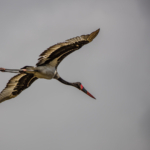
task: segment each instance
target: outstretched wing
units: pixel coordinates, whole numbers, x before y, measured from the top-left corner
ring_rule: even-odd
[[[99,32],[100,29],[99,29],[95,31],[90,34],[86,35],[82,35],[71,39],[69,39],[62,43],[59,43],[50,47],[42,53],[40,54],[40,58],[37,60],[39,60],[37,64],[35,65],[40,66],[47,64],[51,64],[49,65],[56,67],[57,69],[57,67],[62,60],[68,55],[76,50],[80,49],[82,46],[90,42],[96,37]]]
[[[23,74],[19,74],[11,78],[7,84],[5,88],[0,94],[0,103],[4,101],[15,97],[21,93],[21,92],[27,88],[37,79],[39,79],[32,74],[27,74],[21,73]]]

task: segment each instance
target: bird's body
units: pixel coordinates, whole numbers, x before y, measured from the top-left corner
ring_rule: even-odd
[[[20,69],[10,69],[0,68],[0,71],[4,72],[19,73],[19,74],[11,78],[7,84],[5,88],[0,94],[0,102],[16,97],[19,94],[25,89],[29,87],[33,82],[39,78],[43,78],[49,80],[53,78],[58,80],[59,81],[64,84],[73,86],[81,90],[85,93],[89,95],[90,97],[94,98],[83,86],[80,82],[71,83],[64,80],[60,77],[57,71],[57,68],[59,64],[66,56],[82,47],[84,45],[90,42],[96,37],[99,32],[100,28],[90,34],[86,35],[79,36],[65,41],[66,42],[60,43],[59,43],[50,47],[42,53],[41,54],[38,62],[35,67],[31,66],[26,66]]]
[[[45,66],[41,66],[35,67],[35,71],[34,75],[38,78],[51,79],[55,76],[56,72],[56,68],[52,66],[48,65],[43,65]]]

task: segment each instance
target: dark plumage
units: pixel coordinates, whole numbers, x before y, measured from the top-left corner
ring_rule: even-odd
[[[68,55],[76,50],[80,49],[82,46],[90,42],[96,37],[99,32],[100,28],[90,34],[78,36],[74,38],[69,39],[64,42],[56,44],[50,47],[46,50],[40,54],[40,56],[36,65],[36,67],[30,66],[24,66],[23,68],[19,69],[10,69],[0,68],[0,71],[4,72],[19,73],[19,74],[11,78],[7,84],[5,88],[0,94],[0,102],[16,97],[18,95],[24,90],[30,86],[33,82],[39,78],[50,79],[54,78],[55,79],[56,79],[64,84],[73,86],[81,90],[88,95],[93,98],[95,98],[87,91],[86,91],[82,84],[79,82],[71,83],[64,80],[60,77],[57,71],[57,68],[60,62]]]

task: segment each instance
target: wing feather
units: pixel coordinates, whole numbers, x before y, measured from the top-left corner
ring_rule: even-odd
[[[21,73],[23,74],[19,74],[15,76],[10,79],[6,86],[0,94],[0,103],[4,101],[15,97],[21,93],[21,92],[27,88],[37,79],[39,79],[32,74],[27,74]]]
[[[46,50],[40,54],[40,58],[37,60],[39,60],[37,64],[35,65],[39,66],[49,64],[52,66],[56,67],[57,69],[58,64],[68,55],[76,50],[80,49],[82,46],[90,42],[96,37],[99,32],[100,29],[99,29],[95,31],[91,33],[92,34],[78,36],[73,38],[69,39],[62,43],[59,43],[50,47]]]

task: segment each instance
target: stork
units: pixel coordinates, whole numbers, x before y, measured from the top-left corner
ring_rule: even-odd
[[[21,93],[21,92],[27,88],[35,81],[40,78],[49,79],[49,80],[53,78],[56,79],[62,83],[68,85],[73,86],[82,91],[94,99],[96,98],[88,92],[83,86],[80,82],[75,82],[71,83],[67,81],[66,81],[60,77],[57,71],[57,68],[60,62],[68,55],[76,50],[80,49],[83,45],[87,44],[93,40],[97,35],[99,33],[100,29],[98,29],[90,34],[78,36],[67,40],[65,42],[59,43],[50,47],[46,50],[40,54],[36,67],[30,66],[24,66],[23,68],[19,69],[12,69],[0,68],[0,71],[3,72],[18,73],[18,74],[10,79],[6,86],[2,91],[0,94],[0,103],[6,100],[8,100],[15,97]]]

